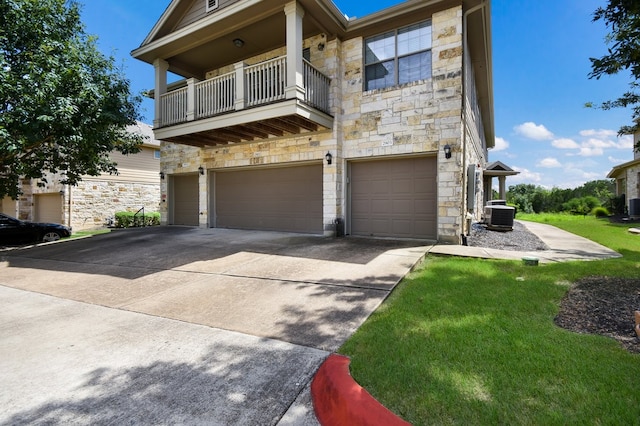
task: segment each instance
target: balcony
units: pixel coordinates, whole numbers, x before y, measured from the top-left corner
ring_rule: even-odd
[[[202,81],[192,79],[186,80],[186,86],[159,95],[159,113],[155,123],[156,138],[182,144],[203,147],[293,135],[332,128],[333,119],[329,114],[329,93],[330,79],[304,59],[302,68],[303,86],[301,91],[287,91],[287,56],[282,56],[247,67],[243,62],[237,64],[232,72]]]

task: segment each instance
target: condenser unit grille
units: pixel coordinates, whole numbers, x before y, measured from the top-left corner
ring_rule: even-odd
[[[498,205],[485,206],[485,220],[486,224],[489,229],[508,230],[512,230],[514,222],[515,210],[513,207]]]

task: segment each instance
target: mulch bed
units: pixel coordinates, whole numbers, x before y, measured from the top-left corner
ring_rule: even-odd
[[[627,350],[634,353],[640,353],[640,340],[637,336],[634,329],[635,325],[634,311],[640,310],[640,279],[628,279],[612,277],[602,277],[594,276],[582,279],[574,284],[562,300],[559,313],[555,319],[556,324],[561,327],[575,332],[604,335],[616,339]]]

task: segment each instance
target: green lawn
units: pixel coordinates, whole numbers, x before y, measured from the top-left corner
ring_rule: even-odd
[[[605,275],[637,278],[640,274],[640,238],[627,232],[628,225],[617,225],[591,217],[537,216],[537,220],[551,224],[602,243],[622,253],[621,259],[526,266],[521,262],[429,256],[421,267],[404,280],[389,298],[338,352],[351,357],[351,372],[355,379],[386,406],[412,424],[640,424],[640,355],[627,352],[613,339],[599,336],[577,334],[560,328],[553,323],[560,301],[572,283],[584,276]]]

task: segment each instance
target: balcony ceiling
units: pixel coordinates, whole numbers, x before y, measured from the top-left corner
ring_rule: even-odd
[[[284,116],[208,130],[171,137],[163,137],[163,140],[179,144],[201,147],[233,144],[258,140],[264,140],[278,137],[299,136],[305,133],[327,130],[327,128],[309,119],[299,115]]]

